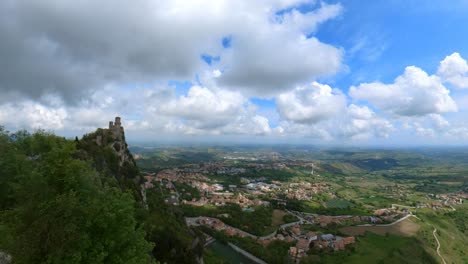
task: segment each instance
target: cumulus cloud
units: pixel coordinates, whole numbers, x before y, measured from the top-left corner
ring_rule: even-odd
[[[461,143],[458,141],[461,139],[468,139],[468,127],[455,127],[447,131],[447,136],[453,140],[454,139],[456,139],[457,143]]]
[[[206,128],[211,128],[225,125],[235,119],[238,114],[244,109],[244,103],[248,102],[240,93],[223,90],[212,91],[206,87],[192,86],[187,95],[164,102],[161,102],[160,113],[166,115],[181,117],[191,121],[199,121],[200,125]]]
[[[390,133],[394,131],[394,127],[389,121],[377,116],[371,109],[366,106],[359,106],[352,104],[348,106],[346,113],[342,117],[342,118],[337,125],[338,128],[336,132],[340,138],[346,138],[362,140],[368,139],[374,137],[386,138],[389,137]]]
[[[431,114],[429,116],[432,126],[439,130],[445,129],[449,127],[450,127],[450,123],[441,115],[437,114]]]
[[[450,92],[441,82],[440,77],[433,75],[430,76],[421,69],[414,66],[410,66],[405,69],[403,74],[395,79],[394,83],[390,84],[386,84],[378,82],[360,84],[359,86],[352,86],[349,93],[351,97],[357,100],[364,100],[369,102],[373,105],[378,108],[396,115],[405,116],[413,116],[451,112],[457,111],[457,106],[454,100],[450,96]]]
[[[346,97],[339,90],[330,88],[330,86],[316,82],[314,82],[306,86],[300,86],[289,92],[281,94],[277,97],[277,107],[281,117],[285,119],[298,123],[314,123],[334,117],[346,107]]]
[[[306,38],[307,29],[314,31],[318,23],[337,16],[341,11],[341,5],[325,5],[315,12],[303,14],[293,9],[292,13],[287,13],[275,23],[271,18],[263,17],[250,17],[245,20],[244,30],[233,35],[233,49],[229,51],[226,56],[227,63],[225,72],[219,79],[220,84],[230,87],[238,88],[253,96],[268,97],[274,95],[291,87],[321,76],[330,75],[337,72],[341,66],[343,51],[335,47],[321,42],[315,37]]]
[[[283,121],[281,124],[282,134],[287,135],[291,135],[327,141],[346,141],[350,142],[357,141],[364,141],[377,138],[388,138],[395,129],[392,123],[385,119],[377,116],[372,110],[364,106],[359,106],[351,104],[339,115],[327,120],[317,123],[306,124],[302,123],[296,123],[289,121]]]
[[[305,34],[309,34],[314,32],[319,24],[327,21],[338,16],[342,13],[343,7],[339,4],[330,4],[322,3],[320,8],[314,11],[303,14],[296,9],[293,9],[276,19],[285,25],[290,25],[300,30]]]
[[[353,104],[348,106],[346,97],[339,90],[333,89],[327,85],[315,82],[307,86],[299,87],[290,92],[281,94],[277,98],[277,105],[280,115],[284,121],[282,125],[286,133],[297,134],[312,137],[317,137],[326,140],[341,139],[368,139],[372,137],[388,137],[393,130],[393,125],[388,121],[376,115],[375,112],[366,106],[360,106]]]
[[[7,0],[0,2],[0,35],[2,39],[0,46],[0,87],[3,101],[24,96],[36,99],[51,93],[60,95],[70,102],[76,103],[78,96],[87,96],[90,92],[106,84],[149,83],[174,79],[191,80],[206,66],[200,58],[201,54],[221,55],[224,74],[219,79],[220,83],[261,94],[270,94],[277,89],[284,89],[307,79],[336,72],[341,65],[341,51],[314,38],[306,38],[304,34],[315,30],[318,24],[339,15],[341,5],[322,5],[312,12],[303,14],[294,10],[294,6],[303,1],[224,1],[202,0],[194,2],[180,1],[157,1],[147,0],[132,2],[120,0],[114,1],[34,1],[30,0],[22,1]],[[227,36],[232,37],[232,46],[225,50],[220,41]],[[285,12],[287,19],[278,19],[278,11],[292,9],[291,14]]]
[[[186,94],[179,95],[175,94],[175,87],[137,88],[138,92],[115,87],[111,87],[94,93],[86,100],[77,105],[68,105],[60,100],[46,103],[42,103],[29,100],[23,100],[17,103],[0,104],[0,124],[4,125],[11,129],[42,129],[53,130],[57,132],[76,132],[78,135],[92,131],[98,127],[106,127],[109,121],[115,116],[121,116],[125,121],[126,128],[136,135],[143,134],[148,138],[163,135],[262,135],[268,135],[274,132],[270,126],[268,118],[258,114],[255,106],[246,98],[239,93],[220,89],[211,89],[199,86],[192,86]]]
[[[459,53],[456,52],[444,58],[440,63],[437,73],[445,82],[449,83],[455,87],[461,89],[468,88],[468,64],[466,60],[461,57]]]
[[[255,106],[249,102],[247,98],[243,96],[238,92],[234,92],[221,89],[210,89],[206,87],[196,86],[192,86],[186,95],[168,97],[161,100],[161,96],[148,101],[148,105],[157,105],[157,107],[151,109],[149,114],[157,118],[164,117],[176,118],[170,122],[170,127],[173,131],[177,130],[182,133],[191,134],[242,134],[263,135],[271,133],[271,129],[267,118],[257,114]]]
[[[65,126],[65,120],[68,114],[65,108],[61,107],[51,107],[35,102],[29,100],[18,103],[10,103],[0,106],[0,124],[16,129],[22,129],[26,128],[31,129],[41,129],[50,130],[63,129]]]

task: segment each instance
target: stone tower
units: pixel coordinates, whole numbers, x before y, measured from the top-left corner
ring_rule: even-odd
[[[123,127],[121,125],[121,118],[119,117],[115,117],[115,121],[109,121],[109,130],[113,131],[118,133],[123,132]]]
[[[119,117],[115,117],[115,121],[114,124],[116,127],[120,127],[121,125],[121,118]]]

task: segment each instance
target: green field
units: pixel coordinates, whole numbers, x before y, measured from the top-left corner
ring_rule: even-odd
[[[359,237],[357,243],[353,249],[349,249],[345,251],[332,254],[319,254],[320,262],[318,263],[347,263],[351,264],[374,263],[386,263],[390,264],[397,263],[438,263],[421,245],[415,238],[406,238],[392,235],[384,236],[368,233],[365,236]],[[303,263],[317,263],[317,256],[312,256],[302,262]]]

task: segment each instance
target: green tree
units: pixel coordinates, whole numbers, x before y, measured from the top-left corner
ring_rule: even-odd
[[[123,192],[119,189],[102,184],[99,175],[91,166],[91,162],[77,159],[75,143],[40,131],[32,135],[24,131],[10,135],[2,129],[0,133],[0,174],[1,186],[6,190],[8,203],[3,201],[3,188],[0,227],[0,236],[9,238],[0,242],[0,247],[12,255],[15,263],[148,263],[153,245],[145,240],[145,233],[135,218],[135,201],[131,195]]]

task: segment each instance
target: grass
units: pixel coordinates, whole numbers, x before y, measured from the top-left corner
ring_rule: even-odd
[[[317,201],[312,200],[304,202],[305,206],[312,209],[320,208],[321,207],[321,203]]]
[[[341,252],[333,253],[335,254],[320,255],[321,263],[347,263],[351,264],[372,263],[436,263],[438,262],[429,254],[426,251],[415,238],[400,237],[395,235],[380,236],[376,234],[368,233],[364,236],[357,238],[357,243],[354,248]]]
[[[284,220],[283,220],[285,215],[287,215],[287,213],[286,212],[282,210],[274,209],[272,215],[272,226],[274,226],[276,227],[281,225],[284,224]]]
[[[440,251],[447,263],[468,263],[468,239],[466,235],[457,228],[457,225],[452,218],[447,212],[436,212],[426,210],[418,212],[418,216],[422,219],[421,224],[422,227],[417,236],[424,242],[424,245],[433,256],[438,258],[436,251],[436,242],[432,234],[435,227],[438,230],[437,235],[441,245]],[[463,205],[456,208],[457,210],[467,215],[468,220],[468,205]]]
[[[366,233],[366,232],[370,232],[381,235],[384,235],[388,233],[391,234],[405,236],[415,236],[420,228],[420,225],[416,223],[411,219],[407,219],[403,221],[391,226],[349,226],[341,228],[340,231],[341,232],[348,235],[362,235]]]
[[[229,263],[224,259],[224,257],[211,249],[208,248],[204,250],[203,259],[205,264],[225,264]]]
[[[327,208],[338,208],[342,209],[352,207],[355,205],[346,200],[334,198],[333,199],[327,200],[326,203],[325,202]]]

